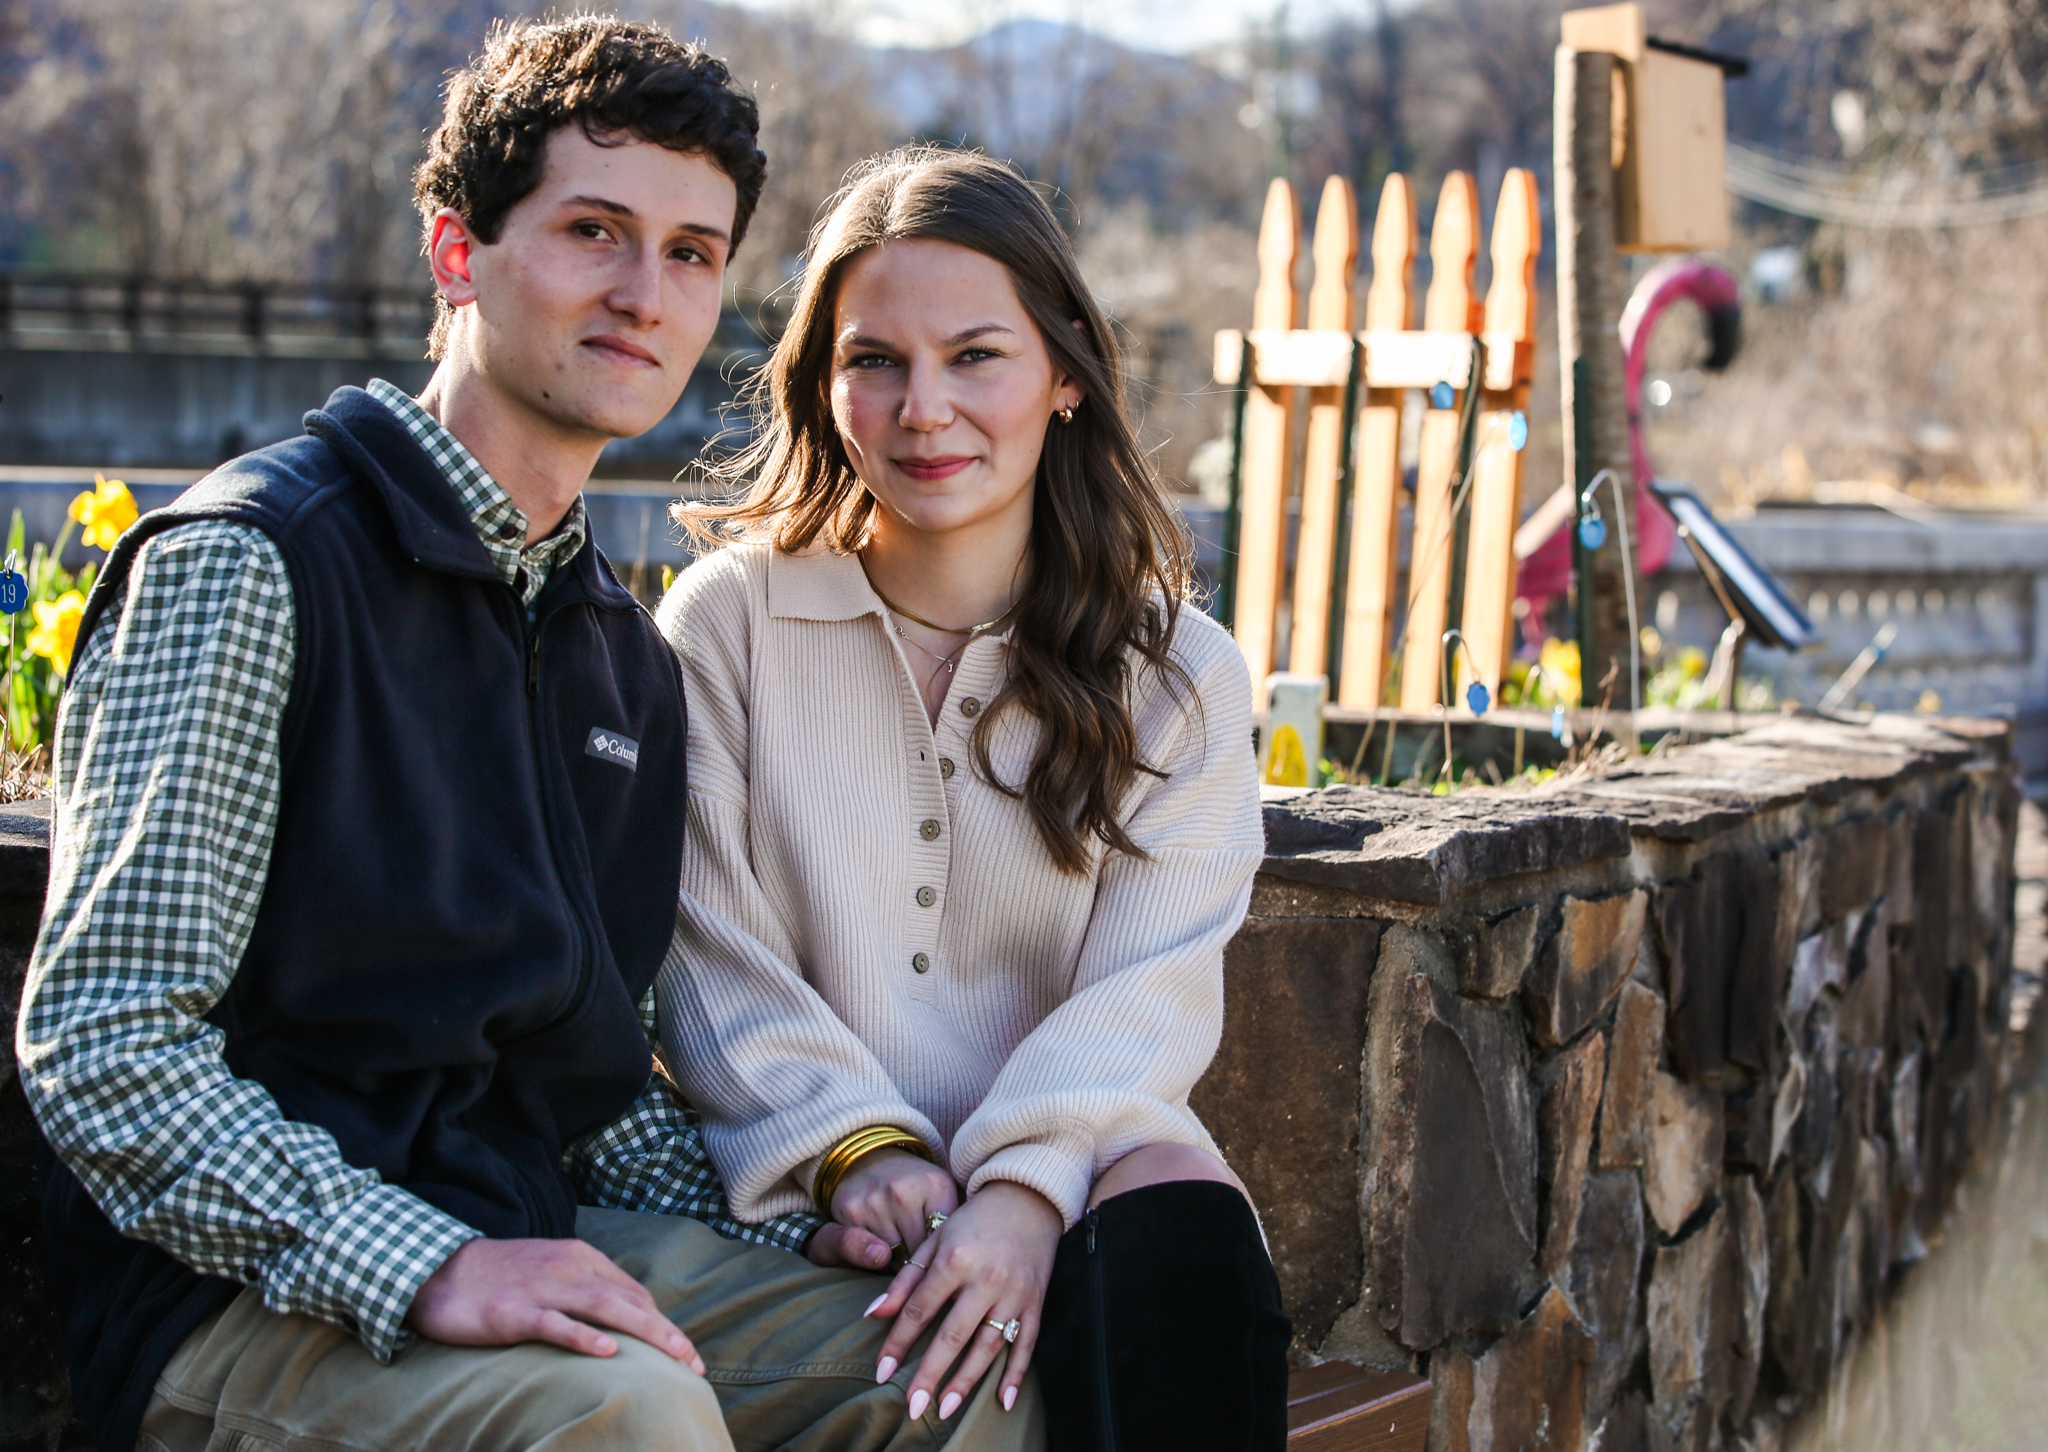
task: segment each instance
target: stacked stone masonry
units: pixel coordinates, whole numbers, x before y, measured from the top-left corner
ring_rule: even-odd
[[[1833,1371],[1877,1342],[1872,1313],[1941,1231],[1957,1182],[1989,1137],[2003,1083],[2012,946],[2012,859],[2018,798],[2004,725],[1881,717],[1863,727],[1793,719],[1648,757],[1632,769],[1530,792],[1411,793],[1337,788],[1267,807],[1268,856],[1246,925],[1227,951],[1224,1042],[1194,1101],[1260,1205],[1296,1330],[1295,1356],[1425,1370],[1435,1385],[1433,1452],[1675,1449],[1769,1445],[1771,1430],[1816,1404]],[[0,1452],[78,1446],[43,1296],[35,1142],[10,1057],[0,1088]],[[11,1022],[47,872],[45,819],[0,808],[0,1004]]]
[[[1940,1234],[1958,1182],[1992,1132],[2004,1071],[2012,956],[2012,865],[2019,796],[2001,724],[1881,717],[1861,727],[1799,718],[1650,756],[1632,768],[1528,793],[1413,794],[1341,787],[1267,806],[1268,861],[1228,960],[1224,1045],[1195,1102],[1261,1206],[1296,1327],[1296,1355],[1425,1370],[1435,1383],[1434,1452],[1730,1448],[1774,1444],[1869,1337],[1877,1308]]]

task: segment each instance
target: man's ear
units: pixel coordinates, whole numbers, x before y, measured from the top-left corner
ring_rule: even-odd
[[[479,244],[463,218],[451,208],[441,208],[433,218],[428,251],[429,261],[438,290],[452,307],[459,308],[476,301],[477,291],[471,267],[473,249]]]

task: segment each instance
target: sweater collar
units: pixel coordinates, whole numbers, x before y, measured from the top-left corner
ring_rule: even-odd
[[[767,600],[770,617],[824,621],[846,621],[873,615],[888,623],[888,608],[874,590],[856,554],[835,552],[823,546],[814,546],[799,555],[771,549],[767,573]],[[1000,629],[977,639],[1008,641],[1014,624],[1006,622]]]
[[[771,549],[767,574],[767,603],[771,617],[831,621],[853,620],[869,614],[882,615],[884,606],[869,584],[856,555],[836,553],[822,547],[815,547],[797,555]]]

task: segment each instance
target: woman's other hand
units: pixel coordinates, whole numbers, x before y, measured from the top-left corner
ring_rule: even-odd
[[[893,1253],[893,1245],[864,1229],[828,1222],[813,1235],[805,1250],[808,1260],[822,1267],[882,1271],[888,1269]]]
[[[907,1151],[890,1147],[863,1156],[848,1170],[833,1194],[829,1214],[840,1225],[868,1232],[890,1246],[901,1245],[907,1255],[913,1255],[928,1236],[928,1216],[950,1214],[960,1205],[957,1186],[947,1171]]]
[[[907,1264],[867,1314],[896,1320],[878,1363],[877,1380],[886,1382],[927,1326],[939,1326],[909,1386],[909,1413],[915,1419],[935,1395],[941,1420],[956,1413],[1005,1342],[1000,1328],[1013,1319],[1021,1323],[998,1391],[1003,1408],[1010,1410],[1031,1358],[1063,1220],[1058,1210],[1038,1192],[1009,1182],[993,1182],[971,1197]]]

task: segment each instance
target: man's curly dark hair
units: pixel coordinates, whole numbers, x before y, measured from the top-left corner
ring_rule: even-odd
[[[767,160],[758,147],[759,117],[755,100],[737,87],[724,63],[694,43],[679,42],[657,25],[589,15],[557,20],[500,22],[493,27],[479,56],[449,79],[443,117],[414,176],[416,204],[430,236],[433,216],[443,207],[456,211],[483,244],[497,242],[507,216],[541,181],[548,135],[573,122],[600,146],[639,140],[707,158],[734,182],[738,194],[731,244],[738,247],[761,194]],[[440,299],[428,353],[442,357],[453,310]]]

